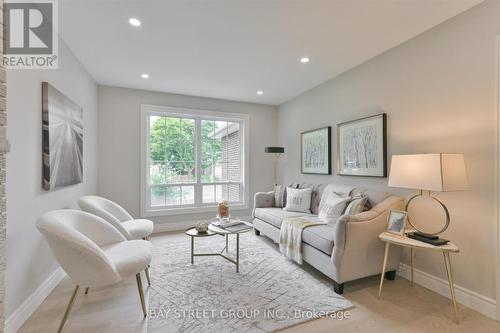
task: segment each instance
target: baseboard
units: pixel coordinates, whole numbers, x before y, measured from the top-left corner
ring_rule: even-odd
[[[496,300],[486,297],[475,292],[455,284],[455,289],[457,302],[482,314],[492,319],[496,320]],[[417,269],[414,270],[414,282],[422,286],[446,297],[451,299],[448,281],[435,276]],[[398,271],[398,275],[409,280],[411,279],[411,269],[409,265],[401,263]]]
[[[190,221],[186,221],[172,222],[155,224],[153,234],[165,232],[182,231],[194,226],[197,221],[189,220]],[[236,217],[245,221],[251,221],[251,217],[249,216],[245,216],[241,217]]]
[[[22,325],[23,325],[46,298],[65,277],[66,273],[59,267],[39,288],[22,303],[20,307],[13,312],[7,319],[5,325],[5,333],[14,333],[18,331]]]
[[[155,224],[153,234],[166,232],[179,231],[187,229],[193,226],[195,222],[193,221],[182,221],[178,222],[172,222]]]

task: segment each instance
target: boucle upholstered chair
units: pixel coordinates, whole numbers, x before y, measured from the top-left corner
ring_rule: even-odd
[[[150,242],[143,240],[128,240],[109,223],[98,217],[88,213],[76,210],[58,210],[45,213],[36,223],[37,227],[47,240],[51,249],[62,268],[76,285],[57,332],[61,332],[66,322],[81,285],[93,287],[116,284],[127,277],[135,274],[144,317],[146,317],[147,313],[141,279],[140,272],[149,266],[152,256],[152,246]]]
[[[126,210],[116,203],[108,199],[96,196],[84,196],[78,200],[79,207],[84,211],[100,217],[108,222],[112,225],[128,240],[138,240],[142,239],[147,240],[153,231],[154,225],[152,221],[144,219],[134,219]],[[146,278],[149,286],[150,284],[149,267],[145,269]],[[88,287],[84,292],[88,294]]]
[[[102,218],[110,223],[128,240],[141,239],[147,239],[153,231],[154,226],[152,221],[144,219],[134,219],[124,208],[112,201],[98,196],[84,196],[78,200],[78,206],[84,211],[93,214]]]

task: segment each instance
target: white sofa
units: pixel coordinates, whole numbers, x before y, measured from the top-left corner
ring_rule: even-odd
[[[303,260],[317,269],[334,281],[334,288],[337,293],[342,294],[345,282],[381,273],[384,253],[384,244],[377,236],[386,229],[388,213],[392,209],[402,210],[404,206],[404,199],[384,192],[354,188],[350,194],[353,195],[361,193],[367,196],[372,209],[353,216],[346,215],[342,216],[333,224],[313,226],[304,229],[302,239],[302,252]],[[255,194],[254,207],[252,215],[255,233],[258,235],[262,234],[267,236],[277,243],[279,242],[280,229],[283,218],[318,214],[319,203],[324,189],[327,184],[314,185],[308,184],[297,184],[293,187],[314,187],[312,198],[311,209],[312,214],[290,212],[274,207],[274,192],[260,192]],[[391,251],[387,265],[386,278],[393,280],[400,261],[401,251],[400,247],[391,247]]]

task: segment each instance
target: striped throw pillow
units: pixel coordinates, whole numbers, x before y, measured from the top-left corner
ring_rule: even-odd
[[[359,195],[352,197],[351,201],[350,202],[346,208],[344,212],[344,214],[349,215],[356,215],[362,212],[367,210],[368,201],[368,197]]]
[[[276,184],[274,185],[275,205],[273,206],[280,208],[281,208],[285,207],[286,203],[286,186]]]

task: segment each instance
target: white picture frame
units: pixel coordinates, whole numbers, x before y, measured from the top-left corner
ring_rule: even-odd
[[[391,209],[388,216],[387,225],[387,232],[388,232],[400,235],[404,235],[407,221],[407,212],[398,210]]]

